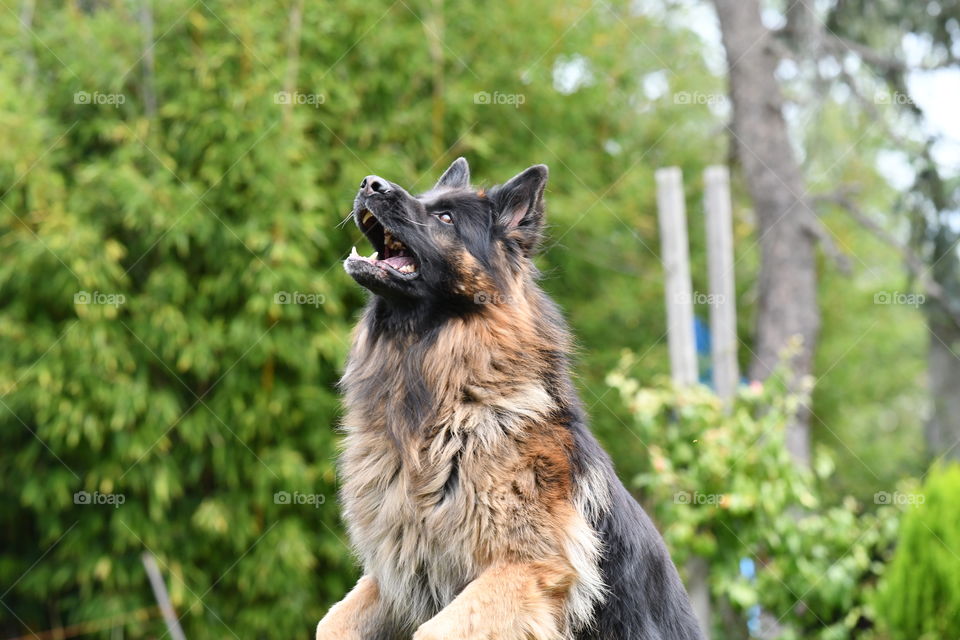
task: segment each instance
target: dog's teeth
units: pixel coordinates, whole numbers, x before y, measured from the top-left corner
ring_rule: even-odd
[[[371,260],[377,260],[378,258],[378,252],[376,251],[370,255],[368,259]]]
[[[368,210],[366,210],[363,215],[362,221],[364,225],[365,224],[366,224],[372,216],[372,213]]]
[[[353,245],[350,256],[352,258],[357,258],[361,257],[357,251],[356,247],[354,246]]]

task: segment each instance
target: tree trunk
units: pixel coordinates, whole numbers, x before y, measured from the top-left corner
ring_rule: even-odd
[[[933,407],[933,411],[928,423],[926,435],[928,450],[931,457],[960,461],[960,379],[960,331],[953,323],[930,318],[929,322],[930,340],[929,344],[928,367],[929,385]]]
[[[934,239],[932,254],[930,258],[933,276],[944,293],[942,300],[926,303],[927,322],[929,333],[928,372],[928,385],[931,395],[933,411],[927,424],[926,437],[928,452],[934,459],[960,460],[960,373],[960,323],[957,315],[960,298],[960,258],[957,247],[960,237],[944,228],[945,221],[940,221],[941,226]]]
[[[755,357],[750,370],[751,377],[763,380],[775,369],[784,350],[797,337],[801,345],[788,361],[798,386],[812,371],[812,362],[819,332],[820,316],[817,303],[815,237],[810,231],[815,223],[808,202],[801,168],[794,154],[782,110],[782,95],[774,72],[779,61],[770,31],[761,22],[758,0],[713,0],[719,18],[728,64],[730,91],[734,114],[732,128],[736,149],[756,213],[761,256],[756,323]],[[788,428],[787,445],[794,460],[808,466],[810,459],[809,410],[803,409]]]

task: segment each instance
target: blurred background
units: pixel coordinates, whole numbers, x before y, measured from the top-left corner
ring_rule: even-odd
[[[160,638],[167,634],[140,556],[154,555],[187,638],[302,638],[358,577],[336,503],[338,378],[364,294],[339,266],[361,234],[343,220],[362,176],[376,172],[413,190],[426,190],[457,155],[468,157],[476,184],[496,184],[535,162],[549,164],[549,239],[538,261],[544,288],[561,303],[578,338],[577,381],[595,431],[613,456],[622,479],[658,522],[713,638],[960,638],[960,334],[960,126],[960,4],[955,0],[663,0],[479,3],[424,0],[248,3],[231,0],[0,0],[0,580],[0,638]],[[701,387],[671,383],[655,172],[667,166],[682,169]],[[740,391],[722,400],[711,390],[710,313],[703,171],[712,164],[730,168],[735,299]]]

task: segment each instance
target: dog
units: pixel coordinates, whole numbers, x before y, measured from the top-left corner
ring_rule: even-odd
[[[616,477],[611,461],[590,432],[570,376],[571,338],[559,309],[536,284],[538,274],[532,260],[543,236],[548,167],[537,164],[487,192],[471,187],[468,163],[459,157],[429,191],[415,197],[396,184],[372,174],[363,179],[351,215],[376,252],[365,258],[354,249],[343,264],[347,273],[372,294],[356,329],[341,385],[345,400],[344,441],[340,464],[342,508],[350,537],[365,572],[357,584],[318,624],[316,640],[636,640],[692,640],[702,638],[683,585],[655,526]]]

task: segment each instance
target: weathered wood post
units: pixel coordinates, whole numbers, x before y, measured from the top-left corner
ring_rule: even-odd
[[[168,629],[168,632],[173,640],[186,640],[172,605],[161,573],[155,557],[149,552],[144,552],[141,558],[147,573],[150,583]]]
[[[667,316],[668,342],[673,382],[680,386],[696,384],[698,377],[693,318],[693,298],[690,272],[686,214],[681,171],[679,167],[668,167],[656,171],[658,213],[661,242],[661,257],[665,274],[665,297]]]
[[[668,332],[668,342],[673,383],[678,386],[688,386],[698,383],[698,371],[693,317],[693,296],[690,272],[687,224],[681,170],[677,167],[668,167],[656,171],[658,214],[661,242],[661,257],[665,274],[665,292]],[[687,586],[693,608],[705,637],[709,639],[710,611],[710,595],[708,583],[709,566],[703,558],[695,557],[688,562],[687,569],[688,577]]]
[[[709,277],[709,287],[711,342],[711,354],[714,388],[720,399],[729,400],[735,394],[739,381],[739,375],[737,355],[738,345],[736,318],[734,258],[732,224],[732,211],[728,168],[724,166],[710,166],[704,171],[705,189],[704,201]]]

